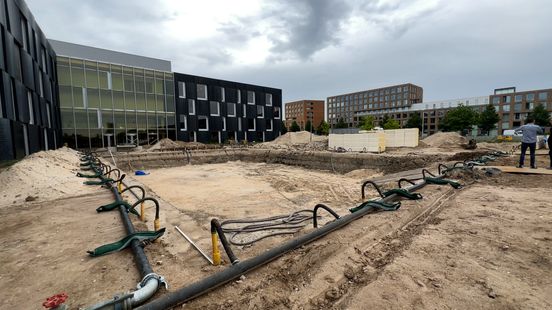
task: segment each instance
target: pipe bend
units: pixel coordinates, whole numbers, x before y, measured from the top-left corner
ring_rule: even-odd
[[[402,178],[398,180],[398,187],[401,188],[402,188],[402,182],[406,182],[412,185],[416,185],[416,183],[411,180],[410,180],[406,178]]]
[[[370,180],[368,180],[363,183],[361,187],[361,196],[363,201],[365,198],[365,187],[369,184],[373,186],[377,191],[381,198],[384,198],[384,196],[379,186],[374,182]]]
[[[239,259],[236,257],[227,240],[225,235],[219,222],[215,217],[211,221],[211,232],[212,234],[217,233],[222,244],[228,257],[229,257],[230,261],[233,265],[239,263]]]
[[[435,175],[428,170],[424,168],[423,170],[422,168],[422,176],[424,180],[426,178],[426,174],[427,174],[433,177],[437,177]]]
[[[144,188],[138,185],[126,186],[126,184],[125,183],[126,188],[121,191],[121,194],[127,191],[129,191],[134,194],[135,193],[131,190],[134,188],[136,188],[140,189],[141,193],[142,193],[142,197],[138,199],[144,199],[145,197],[145,193],[146,193]]]
[[[341,218],[340,217],[336,212],[327,206],[323,204],[318,204],[314,207],[313,214],[313,227],[316,228],[318,227],[317,214],[318,209],[321,208],[327,211],[333,216],[337,219]]]
[[[140,199],[133,204],[129,209],[129,211],[135,209],[135,207],[142,203],[143,202],[148,201],[152,201],[155,205],[156,209],[155,218],[157,221],[159,218],[159,203],[155,198],[151,197],[146,197],[141,199]]]

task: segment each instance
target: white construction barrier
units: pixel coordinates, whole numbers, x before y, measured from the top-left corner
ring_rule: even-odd
[[[332,149],[343,148],[348,151],[361,152],[375,152],[380,153],[385,151],[386,147],[417,147],[419,143],[419,131],[416,127],[412,129],[402,129],[364,132],[357,134],[329,134],[329,148]]]
[[[419,143],[419,128],[409,128],[407,129],[384,130],[386,137],[385,142],[387,147],[417,147]]]

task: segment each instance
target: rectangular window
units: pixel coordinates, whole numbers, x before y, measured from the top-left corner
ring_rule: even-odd
[[[280,107],[274,107],[274,118],[276,119],[280,119]]]
[[[29,122],[30,124],[34,124],[34,109],[33,104],[32,93],[29,91],[27,91],[27,98],[29,110],[29,117],[30,115]]]
[[[28,34],[27,21],[22,15],[21,17],[21,28],[23,36],[23,47],[26,51],[30,53],[28,38]]]
[[[515,95],[515,101],[516,103],[521,102],[522,102],[522,100],[523,96],[521,95]]]
[[[508,104],[509,105],[504,105],[503,108],[504,113],[505,112],[509,112],[510,110],[510,105]]]
[[[209,130],[208,121],[208,117],[206,116],[198,116],[198,130],[201,131],[207,131]]]
[[[500,97],[493,97],[492,99],[492,103],[494,104],[498,104],[500,100]]]
[[[197,99],[202,100],[207,100],[207,86],[202,84],[197,84]]]
[[[179,94],[179,98],[185,98],[186,95],[185,90],[185,83],[183,82],[178,82],[178,88]]]
[[[257,118],[264,118],[264,106],[262,106],[258,105],[257,108]]]
[[[195,100],[191,99],[188,99],[188,115],[195,115]]]
[[[532,110],[534,106],[533,102],[527,102],[526,105],[526,110]]]
[[[219,102],[215,101],[210,101],[210,115],[213,116],[219,116],[220,114],[220,107]]]
[[[248,131],[255,131],[256,129],[256,120],[254,119],[247,119]]]
[[[247,103],[253,105],[255,104],[255,93],[252,91],[247,91]]]
[[[273,105],[272,98],[272,94],[266,94],[266,104],[267,106],[271,106]]]
[[[187,119],[186,115],[180,115],[180,130],[182,131],[186,131],[187,129]]]
[[[534,99],[534,94],[526,94],[526,101],[533,101]]]
[[[540,94],[539,92],[538,99],[541,100],[547,100],[547,95],[549,95],[545,92],[541,92]]]
[[[224,116],[222,119],[222,130],[225,131],[226,131],[226,119]]]
[[[266,131],[272,131],[273,120],[271,119],[267,119],[266,122]]]
[[[511,96],[503,96],[503,100],[502,101],[506,103],[510,103],[511,101]]]
[[[227,103],[227,115],[230,117],[235,117],[236,115],[236,104],[234,103]]]
[[[509,123],[510,122],[503,122],[502,125],[502,129],[508,129],[510,128]]]

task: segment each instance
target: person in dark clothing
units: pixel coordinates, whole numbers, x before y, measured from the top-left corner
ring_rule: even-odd
[[[531,168],[536,169],[535,156],[537,137],[538,134],[542,134],[544,132],[540,126],[534,124],[534,120],[531,116],[526,119],[526,124],[522,126],[515,130],[516,132],[520,132],[523,134],[522,139],[521,149],[521,153],[518,167],[523,168],[525,158],[525,154],[528,147],[530,150],[530,154]]]
[[[548,169],[552,169],[552,128],[551,126],[547,142],[548,144],[549,153],[550,161],[550,167],[549,165]]]

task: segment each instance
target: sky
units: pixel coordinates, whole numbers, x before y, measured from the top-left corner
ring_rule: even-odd
[[[424,101],[459,98],[491,94],[495,88],[515,86],[520,90],[552,88],[552,1],[548,0],[260,0],[203,0],[199,1],[173,0],[26,0],[36,20],[48,38],[168,60],[172,62],[173,71],[278,88],[282,89],[284,102],[303,99],[325,99],[329,96],[404,83],[412,83],[424,87]]]

